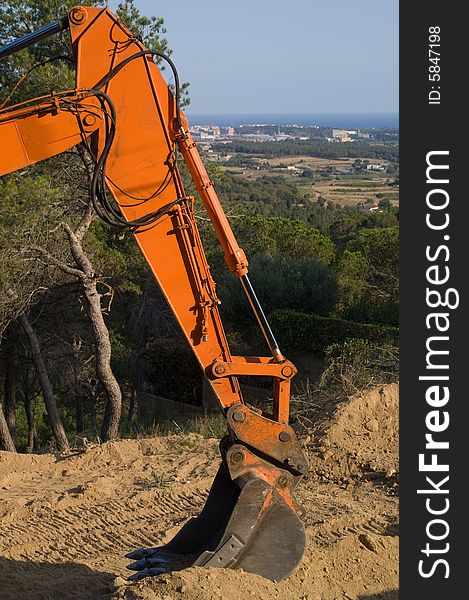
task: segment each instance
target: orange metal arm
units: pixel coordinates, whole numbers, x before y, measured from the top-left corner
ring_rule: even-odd
[[[209,177],[191,136],[188,133],[178,137],[179,146],[190,172],[199,194],[210,217],[220,242],[225,253],[225,260],[230,270],[239,277],[248,273],[248,262],[244,252],[239,246],[232,231],[214,188],[213,183]]]
[[[0,162],[0,176],[61,153],[73,147],[82,141],[83,134],[89,135],[99,127],[101,115],[91,102],[89,93],[77,93],[73,91],[41,99],[33,105],[14,107],[0,112],[0,137],[2,152]]]
[[[12,147],[11,155],[0,158],[0,173],[6,173],[60,153],[85,139],[98,158],[106,143],[105,109],[95,98],[97,86],[113,101],[116,117],[116,134],[106,162],[106,184],[126,220],[130,222],[168,208],[158,221],[149,227],[134,228],[136,240],[223,408],[243,404],[237,375],[270,376],[274,378],[274,409],[269,418],[284,424],[288,423],[289,382],[295,371],[294,367],[283,358],[270,331],[273,357],[258,359],[232,358],[219,313],[215,286],[204,252],[195,220],[192,198],[186,196],[176,162],[176,149],[181,151],[222,246],[228,266],[241,280],[246,290],[247,259],[236,240],[190,134],[175,124],[177,111],[174,98],[155,63],[146,55],[130,60],[118,71],[118,65],[147,49],[109,10],[87,7],[74,7],[69,14],[69,25],[76,66],[76,87],[75,91],[52,95],[33,105],[13,107],[0,112],[0,145]],[[250,299],[254,309],[256,297]]]
[[[170,204],[179,198],[183,199],[166,215],[151,228],[137,230],[136,239],[204,372],[218,359],[230,361],[231,356],[219,312],[215,286],[204,252],[195,220],[192,200],[186,198],[176,163],[176,146],[171,125],[175,114],[174,98],[157,67],[149,57],[144,56],[131,61],[103,89],[113,100],[117,116],[116,135],[106,166],[107,185],[127,220],[133,221]],[[71,11],[70,30],[77,68],[76,88],[92,88],[121,62],[146,49],[110,11],[81,6]],[[243,402],[236,376],[210,382],[223,407]],[[151,199],[152,193],[160,189],[160,193]],[[76,15],[84,15],[84,19],[76,19]]]

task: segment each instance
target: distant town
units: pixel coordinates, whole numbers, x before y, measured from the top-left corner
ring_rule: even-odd
[[[295,203],[297,207],[304,209],[312,203],[321,206],[355,207],[360,212],[381,212],[399,209],[399,129],[390,127],[339,128],[300,124],[251,123],[232,126],[212,123],[204,124],[200,122],[189,129],[206,160],[218,166],[225,175],[224,186],[233,190],[250,184],[251,188],[246,197],[262,196],[261,188],[256,188],[257,192],[252,191],[255,182],[263,182],[265,186],[293,185],[299,199]],[[282,188],[284,194],[288,196],[288,188]]]
[[[317,126],[306,126],[297,124],[287,125],[263,124],[246,124],[235,127],[229,126],[208,125],[195,125],[190,128],[191,133],[194,140],[208,144],[212,142],[221,143],[229,143],[236,141],[268,142],[275,141],[322,139],[331,142],[341,143],[359,141],[372,141],[398,143],[398,130],[393,128],[374,129],[340,129]]]

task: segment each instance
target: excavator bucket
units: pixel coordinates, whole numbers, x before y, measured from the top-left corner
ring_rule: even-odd
[[[223,463],[217,473],[205,505],[199,516],[188,521],[172,540],[164,546],[137,550],[125,556],[136,561],[127,567],[137,572],[128,579],[135,580],[193,566],[239,568],[274,581],[282,580],[292,573],[299,563],[305,550],[306,538],[304,527],[296,512],[290,508],[277,491],[264,479],[257,477],[238,478],[233,482],[226,467]]]

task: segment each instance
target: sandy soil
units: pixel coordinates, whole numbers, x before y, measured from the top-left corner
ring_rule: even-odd
[[[180,600],[236,600],[243,598],[290,600],[394,600],[398,599],[397,477],[397,386],[391,385],[351,399],[340,406],[331,420],[321,424],[303,440],[312,464],[310,476],[297,495],[307,512],[308,549],[298,570],[284,582],[274,583],[241,571],[194,568],[130,584],[123,578],[127,576],[125,553],[140,546],[157,545],[170,539],[185,521],[200,510],[219,462],[217,440],[207,440],[195,435],[112,442],[66,457],[47,455],[14,455],[0,451],[0,600]]]

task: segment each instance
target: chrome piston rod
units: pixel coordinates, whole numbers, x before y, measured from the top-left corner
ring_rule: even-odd
[[[284,358],[279,348],[279,346],[276,340],[260,303],[253,288],[248,275],[244,275],[240,277],[241,283],[246,294],[261,329],[269,347],[273,357],[280,363]]]

